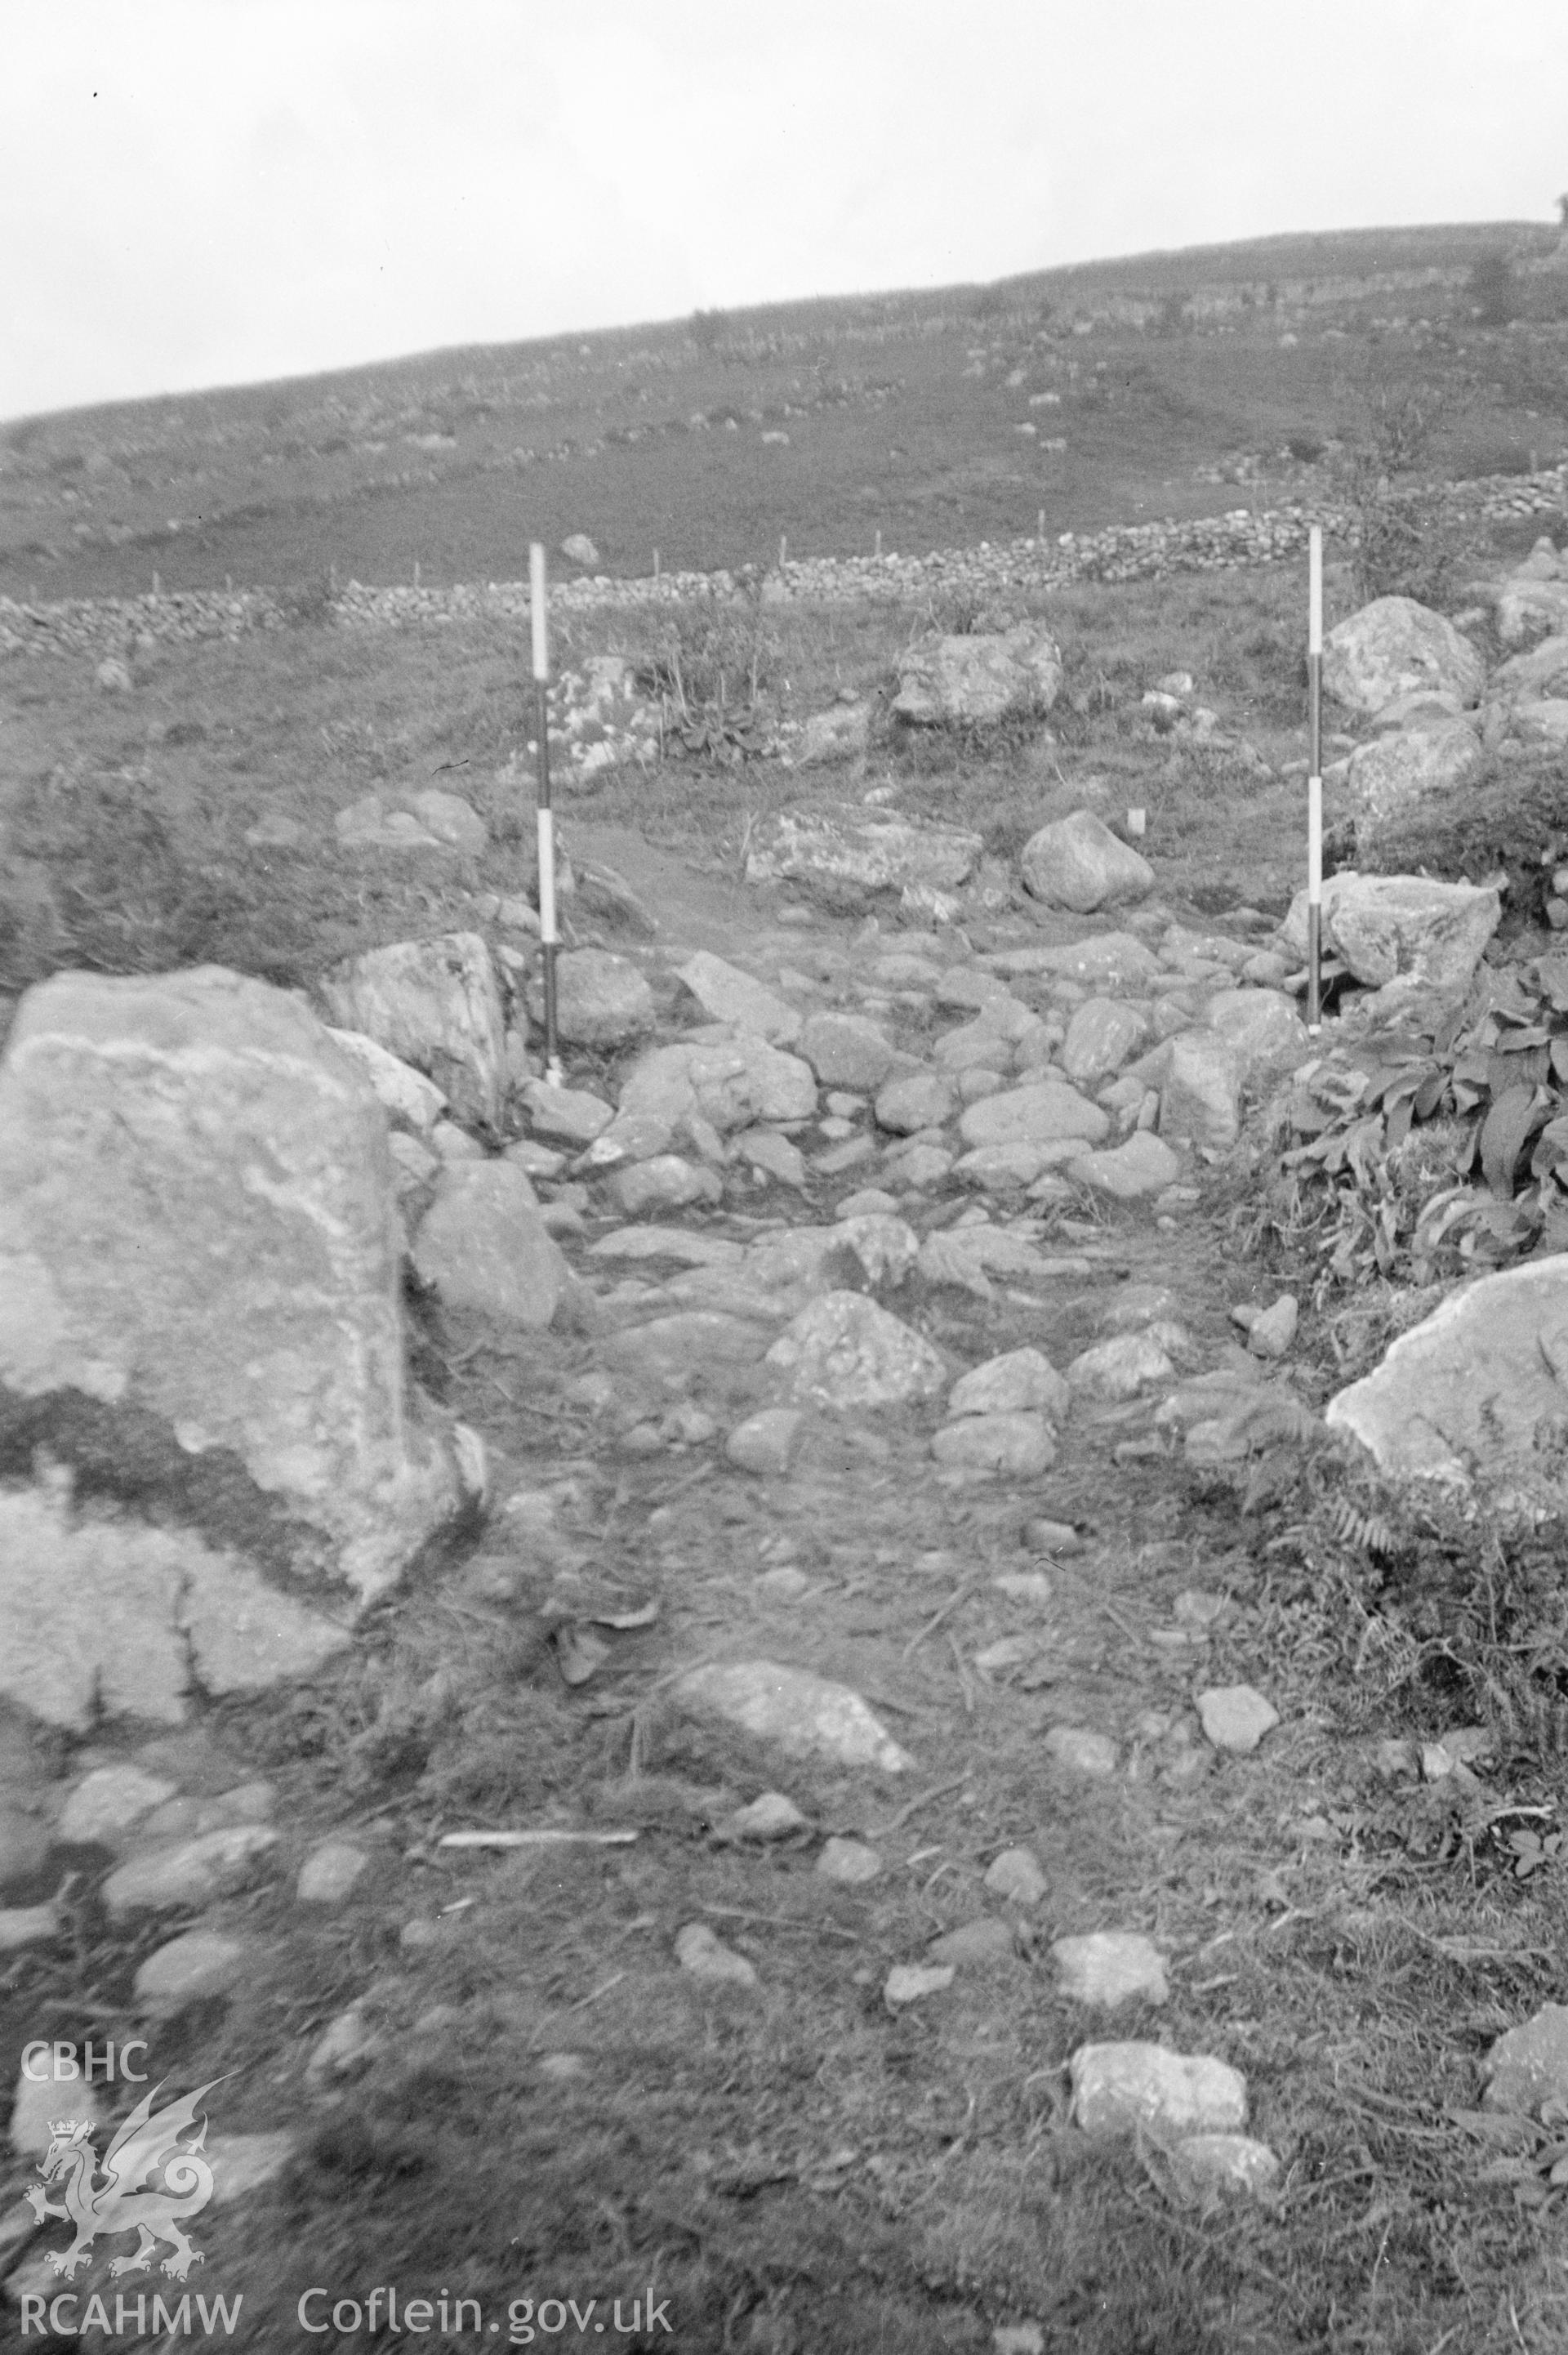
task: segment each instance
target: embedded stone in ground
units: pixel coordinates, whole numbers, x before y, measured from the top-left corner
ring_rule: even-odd
[[[767,1352],[767,1362],[786,1380],[793,1396],[835,1408],[867,1407],[904,1403],[934,1395],[946,1385],[947,1369],[936,1349],[918,1334],[860,1293],[830,1291],[801,1312]]]
[[[931,1453],[938,1463],[949,1469],[967,1469],[1022,1478],[1033,1477],[1050,1468],[1055,1458],[1055,1444],[1051,1423],[1038,1412],[971,1413],[943,1427],[931,1439]]]
[[[1209,2133],[1183,2137],[1169,2154],[1173,2170],[1183,2187],[1200,2197],[1228,2194],[1256,2197],[1267,2194],[1277,2187],[1282,2171],[1278,2158],[1267,2146],[1240,2134]]]
[[[268,1852],[278,1844],[279,1832],[267,1827],[250,1824],[228,1828],[167,1847],[155,1847],[132,1856],[105,1880],[100,1894],[111,1920],[120,1923],[139,1913],[196,1909],[247,1885]]]
[[[195,1931],[171,1941],[150,1955],[138,1968],[132,1990],[138,2009],[161,2018],[170,2018],[189,2005],[231,1992],[246,1966],[249,1950],[238,1939],[211,1932]]]
[[[601,1135],[615,1115],[613,1107],[588,1091],[552,1087],[541,1081],[530,1082],[522,1093],[531,1126],[535,1135],[558,1138],[562,1143],[588,1147]]]
[[[944,1991],[950,1987],[955,1975],[955,1966],[937,1965],[904,1965],[892,1966],[883,1987],[884,2001],[889,2010],[896,2010]]]
[[[57,1821],[57,1835],[63,1842],[116,1845],[122,1835],[176,1793],[176,1783],[148,1772],[129,1762],[90,1770],[70,1793]]]
[[[1068,1412],[1072,1396],[1067,1383],[1042,1350],[1028,1346],[991,1359],[960,1378],[948,1396],[948,1412],[950,1417],[1037,1411],[1061,1422]]]
[[[1110,1130],[1109,1115],[1063,1082],[1048,1078],[986,1097],[966,1108],[959,1125],[965,1144],[972,1148],[996,1145],[1050,1144],[1078,1137],[1092,1146],[1099,1143]]]
[[[739,1468],[761,1476],[780,1476],[788,1471],[805,1420],[800,1411],[789,1408],[763,1409],[736,1426],[729,1433],[725,1444],[726,1456]]]
[[[1087,1729],[1055,1725],[1045,1734],[1043,1745],[1048,1755],[1067,1771],[1090,1777],[1104,1777],[1115,1774],[1118,1758],[1118,1745],[1108,1737]]]
[[[1486,2081],[1481,2105],[1489,2110],[1535,2115],[1544,2102],[1568,2102],[1568,2006],[1548,2002],[1526,2022],[1503,2033],[1491,2046],[1483,2065]]]
[[[705,1923],[688,1923],[678,1932],[673,1945],[676,1956],[683,1969],[694,1977],[709,1984],[754,1987],[759,1983],[755,1966],[745,1957],[724,1945]]]
[[[1088,2133],[1109,2136],[1131,2135],[1139,2128],[1188,2134],[1239,2132],[1246,2124],[1246,2083],[1240,2073],[1213,2056],[1186,2056],[1148,2042],[1086,2043],[1073,2054],[1069,2064],[1073,2091],[1072,2113],[1075,2122]]]
[[[1134,1399],[1148,1387],[1171,1378],[1175,1369],[1164,1348],[1150,1331],[1125,1333],[1090,1347],[1072,1361],[1067,1369],[1067,1379],[1074,1391],[1113,1402]]]
[[[790,1837],[808,1828],[808,1820],[797,1805],[785,1795],[769,1790],[726,1818],[717,1829],[728,1838],[766,1844]]]
[[[723,1186],[715,1171],[672,1155],[658,1155],[614,1171],[606,1188],[617,1210],[623,1216],[634,1218],[701,1204],[715,1204],[723,1199]]]
[[[1117,1147],[1086,1154],[1065,1164],[1065,1174],[1072,1180],[1119,1200],[1139,1200],[1160,1193],[1181,1176],[1181,1164],[1178,1154],[1150,1131],[1139,1130]]]
[[[869,1092],[877,1089],[894,1064],[895,1050],[877,1025],[861,1016],[828,1012],[813,1015],[804,1025],[798,1042],[799,1053],[810,1063],[821,1085]]]
[[[559,1038],[567,1044],[589,1048],[619,1048],[653,1030],[657,1011],[648,981],[637,964],[609,952],[590,948],[559,953],[556,959],[557,1027]],[[530,1010],[536,1023],[544,1019],[542,985],[535,984],[530,992]]]
[[[752,975],[710,952],[701,951],[677,969],[678,976],[714,1020],[739,1025],[775,1045],[787,1046],[799,1037],[803,1023],[800,1012]]]
[[[815,1870],[824,1878],[846,1885],[863,1885],[878,1877],[883,1870],[882,1858],[875,1849],[853,1838],[835,1836],[826,1841],[816,1861]]]
[[[370,1857],[365,1849],[346,1841],[331,1840],[315,1849],[302,1866],[296,1884],[296,1898],[303,1903],[333,1907],[345,1902],[370,1865]]]
[[[797,1756],[828,1758],[848,1767],[874,1767],[890,1774],[905,1771],[915,1763],[889,1734],[858,1692],[804,1669],[768,1660],[707,1664],[684,1673],[671,1689],[673,1704],[697,1716],[715,1716]]]
[[[1061,1973],[1061,1993],[1075,2000],[1109,2009],[1138,1997],[1157,2004],[1168,2000],[1169,1990],[1163,1956],[1149,1938],[1135,1933],[1100,1932],[1057,1940],[1050,1949]]]
[[[529,1181],[519,1167],[503,1160],[449,1165],[441,1175],[434,1199],[418,1229],[411,1256],[417,1273],[447,1306],[477,1311],[535,1331],[546,1327],[578,1292],[577,1283],[546,1226]]]
[[[998,1916],[987,1916],[975,1919],[935,1938],[927,1950],[928,1962],[938,1966],[950,1965],[957,1968],[982,1966],[1000,1961],[1016,1959],[1016,1949],[1012,1924]]]
[[[1265,1697],[1248,1685],[1211,1689],[1200,1694],[1196,1703],[1206,1739],[1215,1747],[1241,1756],[1253,1753],[1268,1732],[1279,1723],[1279,1714]]]
[[[1035,1905],[1047,1894],[1048,1885],[1038,1859],[1031,1849],[1020,1847],[1006,1849],[994,1859],[984,1877],[984,1886],[988,1891],[1011,1902],[1028,1906]]]

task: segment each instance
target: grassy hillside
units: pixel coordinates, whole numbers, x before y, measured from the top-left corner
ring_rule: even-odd
[[[1413,386],[1441,413],[1425,458],[1449,474],[1521,470],[1568,443],[1568,271],[1549,267],[1556,233],[1539,225],[1502,224],[1278,238],[1043,272],[990,286],[795,304],[546,342],[447,351],[312,378],[58,414],[0,428],[0,593],[47,598],[164,587],[305,583],[336,570],[369,581],[518,577],[530,538],[589,533],[609,572],[715,565],[771,561],[783,534],[797,555],[928,548],[1071,529],[1298,495],[1328,445],[1365,438],[1369,403]]]

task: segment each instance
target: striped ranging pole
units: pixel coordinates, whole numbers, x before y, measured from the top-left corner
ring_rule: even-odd
[[[548,656],[546,570],[546,552],[542,544],[533,543],[530,551],[530,604],[537,752],[537,849],[539,911],[544,968],[546,1085],[559,1089],[564,1083],[557,1036],[556,980],[557,928],[556,923],[553,830],[548,754]]]
[[[1321,760],[1322,601],[1322,527],[1314,524],[1309,532],[1308,694],[1309,712],[1308,960],[1308,1028],[1316,1037],[1321,1027],[1322,803]]]

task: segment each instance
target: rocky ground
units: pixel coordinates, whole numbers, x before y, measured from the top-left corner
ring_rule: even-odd
[[[565,1086],[538,1071],[539,958],[531,908],[476,893],[463,931],[372,949],[318,976],[322,1069],[385,1109],[418,1380],[486,1457],[488,1496],[312,1677],[272,1691],[201,1652],[158,1732],[98,1721],[76,1687],[40,1730],[12,1653],[0,1761],[0,1989],[17,2074],[0,2249],[15,2324],[32,2342],[127,2336],[115,2298],[192,2296],[195,2322],[261,2348],[377,2343],[395,2287],[407,2331],[520,2343],[601,2333],[650,2348],[1068,2350],[1548,2348],[1565,2295],[1555,2234],[1564,2077],[1551,1798],[1462,1700],[1357,1683],[1312,1518],[1366,1501],[1322,1417],[1344,1374],[1303,1285],[1248,1246],[1264,1102],[1320,1052],[1298,1018],[1300,927],[1241,907],[1213,922],[1160,901],[1159,873],[1086,810],[1043,827],[1005,879],[967,833],[855,805],[758,826],[746,886],[648,873],[580,828],[592,915],[559,971]],[[61,2118],[122,2121],[143,2083],[203,2091],[213,2195],[190,2222],[199,2268],[111,2278],[111,2233],[57,2309],[64,2227],[23,2203]],[[1332,936],[1364,1028],[1400,982],[1463,987],[1499,918],[1496,888],[1343,889]],[[46,1499],[74,1476],[35,1450],[5,1467]],[[461,797],[432,793],[422,826],[461,826]]]

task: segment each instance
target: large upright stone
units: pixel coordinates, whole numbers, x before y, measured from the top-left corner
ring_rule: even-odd
[[[1115,836],[1093,812],[1083,808],[1040,829],[1026,845],[1022,857],[1022,879],[1029,892],[1045,903],[1082,913],[1145,899],[1153,887],[1154,874],[1147,860]]]
[[[0,1686],[61,1723],[86,1722],[101,1689],[109,1707],[176,1719],[185,1707],[190,1652],[208,1689],[256,1683],[315,1664],[469,1491],[460,1457],[478,1475],[478,1447],[432,1410],[406,1375],[400,1287],[402,1249],[386,1119],[363,1069],[294,997],[219,968],[141,978],[58,974],[23,998],[0,1069],[0,1421],[13,1462],[39,1453],[58,1468],[42,1487],[0,1488]],[[96,1497],[120,1500],[116,1512],[71,1501],[74,1476]],[[149,1529],[129,1508],[151,1498],[160,1525]]]
[[[926,636],[908,648],[900,658],[900,690],[892,706],[894,717],[912,725],[989,726],[1015,716],[1044,716],[1050,710],[1062,685],[1063,668],[1059,649],[1051,635],[1034,625],[1024,624],[1007,632]]]
[[[505,1019],[489,950],[480,934],[461,932],[429,940],[398,943],[356,956],[322,977],[321,995],[338,1024],[362,1032],[433,1080],[444,1091],[458,1118],[493,1126],[499,1121],[505,1083]]]
[[[1528,1487],[1552,1486],[1550,1467],[1568,1401],[1568,1253],[1558,1253],[1487,1276],[1448,1297],[1430,1316],[1394,1341],[1377,1369],[1337,1394],[1326,1412],[1330,1427],[1350,1433],[1370,1450],[1383,1471],[1394,1477],[1430,1477],[1456,1486],[1467,1486],[1477,1474]]]
[[[1406,597],[1392,596],[1375,600],[1331,629],[1324,642],[1323,681],[1326,690],[1349,710],[1373,715],[1397,698],[1426,688],[1453,694],[1462,706],[1477,702],[1485,680],[1485,666],[1478,653],[1445,616]]]

